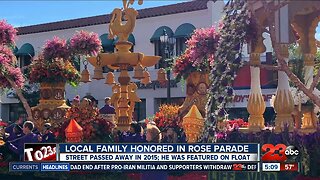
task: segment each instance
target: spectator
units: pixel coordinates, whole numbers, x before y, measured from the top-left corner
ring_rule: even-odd
[[[152,124],[148,124],[150,125],[147,125],[146,137],[146,141],[150,143],[160,143],[162,138],[161,132],[157,126]]]
[[[14,123],[9,126],[5,128],[5,133],[8,133],[11,138],[9,139],[16,139],[15,134],[13,131],[15,126],[17,125],[22,126],[25,119],[25,115],[23,114],[21,114],[17,120],[14,122],[16,123]]]
[[[91,99],[92,103],[92,106],[96,108],[98,107],[98,103],[97,100],[93,99]]]
[[[55,141],[55,137],[52,131],[51,130],[52,127],[50,123],[45,123],[44,126],[44,133],[39,140],[43,143],[55,143],[56,139]]]
[[[162,139],[162,143],[178,143],[178,135],[174,128],[175,127],[168,127],[165,134],[164,138]]]
[[[23,131],[20,125],[16,124],[14,124],[13,133],[12,132],[6,140],[7,141],[12,141],[21,137],[24,135],[23,132]]]
[[[99,110],[100,114],[116,114],[115,111],[115,109],[112,105],[111,107],[110,101],[110,97],[106,97],[105,100],[105,106],[103,107]]]
[[[124,132],[123,135],[123,142],[128,143],[134,143],[145,142],[145,139],[143,135],[143,131],[141,126],[136,122],[134,122],[130,124],[129,130],[128,132]]]
[[[146,136],[146,140],[150,143],[160,143],[161,139],[161,132],[158,127],[152,124],[148,124],[147,127]],[[143,173],[142,174],[141,180],[154,180],[167,179],[168,175],[167,176],[167,172],[148,171]]]
[[[20,138],[8,142],[9,144],[9,149],[13,151],[14,153],[19,154],[21,161],[24,153],[24,144],[27,143],[35,143],[39,142],[36,134],[35,134],[31,131],[34,129],[34,125],[33,122],[29,121],[26,121],[23,125],[23,132],[25,135]]]
[[[80,97],[78,94],[73,100],[71,106],[74,107],[79,107],[80,105]]]

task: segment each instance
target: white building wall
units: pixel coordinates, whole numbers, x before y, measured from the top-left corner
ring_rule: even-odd
[[[168,26],[175,32],[178,26],[184,23],[188,23],[192,24],[197,28],[210,27],[220,20],[224,3],[223,1],[218,1],[215,3],[208,1],[208,9],[190,12],[169,15],[138,19],[133,34],[135,38],[136,44],[134,48],[134,52],[141,52],[147,55],[155,55],[154,46],[150,41],[150,39],[157,28],[164,26]],[[89,26],[78,28],[66,29],[62,30],[29,34],[19,36],[16,43],[19,49],[24,43],[29,43],[34,46],[36,55],[40,52],[46,40],[51,39],[55,36],[66,39],[69,39],[77,31],[82,30],[91,31],[99,34],[99,36],[108,32],[108,24],[103,24],[99,25]],[[71,100],[78,94],[82,97],[89,94],[99,100],[99,107],[104,106],[104,97],[112,95],[111,87],[105,84],[104,85],[105,80],[92,80],[92,82],[86,84],[82,83],[76,88],[68,86],[66,90],[66,98]],[[146,100],[146,117],[150,116],[155,113],[154,110],[154,98],[166,98],[167,94],[166,88],[160,89],[139,89],[138,92],[139,97]],[[171,88],[171,97],[185,97],[186,93],[179,83],[177,88]],[[150,66],[149,70],[152,80],[157,80],[157,70]],[[93,76],[93,68],[91,65],[87,67]],[[115,73],[117,81],[118,73]],[[130,72],[132,76],[134,72]]]

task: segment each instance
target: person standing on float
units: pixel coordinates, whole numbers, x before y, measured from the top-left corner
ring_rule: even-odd
[[[101,114],[116,114],[115,109],[113,106],[112,107],[110,102],[111,98],[110,97],[106,97],[105,100],[105,106],[100,109],[99,112]]]

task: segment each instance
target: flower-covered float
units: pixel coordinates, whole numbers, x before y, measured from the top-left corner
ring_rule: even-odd
[[[43,125],[48,122],[53,124],[56,129],[59,125],[63,120],[66,112],[70,107],[66,105],[65,96],[65,88],[66,82],[72,86],[76,86],[79,84],[81,76],[75,66],[73,59],[78,58],[81,56],[93,55],[98,53],[101,49],[101,42],[97,34],[81,31],[75,34],[68,43],[66,40],[55,37],[53,39],[46,42],[41,53],[37,58],[33,60],[30,66],[30,71],[29,78],[31,83],[40,83],[40,100],[38,105],[32,108],[33,114],[33,118],[37,127],[41,129]]]

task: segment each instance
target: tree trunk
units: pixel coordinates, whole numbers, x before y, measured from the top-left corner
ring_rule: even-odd
[[[16,93],[18,96],[25,109],[27,113],[28,117],[27,119],[30,120],[32,120],[32,112],[30,107],[27,101],[23,95],[21,89],[17,87],[17,86],[11,79],[7,77],[6,79],[7,79],[12,87],[16,92]]]

